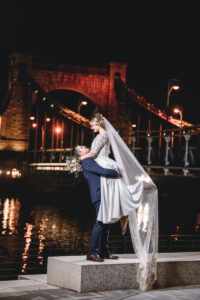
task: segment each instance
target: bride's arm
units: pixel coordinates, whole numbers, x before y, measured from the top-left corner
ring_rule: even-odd
[[[91,157],[96,158],[101,150],[104,146],[108,138],[107,134],[100,134],[96,136],[92,144],[90,152]]]
[[[85,155],[84,154],[84,159],[87,158],[96,158],[101,150],[105,144],[106,140],[107,137],[104,135],[97,135],[94,141],[93,140],[94,144],[93,142],[90,152]]]

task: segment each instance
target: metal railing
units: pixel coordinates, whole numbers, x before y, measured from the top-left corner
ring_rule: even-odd
[[[160,235],[159,238],[159,252],[185,252],[196,251],[200,251],[200,236],[199,234],[195,235],[186,235],[174,234],[172,235]],[[133,248],[131,240],[130,234],[126,234],[125,236],[116,235],[112,235],[110,238],[110,245],[112,249],[115,253],[133,253]]]
[[[184,176],[190,173],[200,172],[200,125],[196,125],[188,129],[189,128],[184,128],[180,129],[175,128],[161,131],[157,130],[147,131],[135,131],[131,138],[132,138],[132,146],[131,148],[134,154],[143,166],[149,171],[163,171],[165,175],[168,175],[170,171],[177,172],[183,172]]]
[[[200,175],[200,131],[199,129],[200,125],[197,125],[189,130],[172,129],[163,131],[154,130],[150,131],[135,131],[131,138],[132,138],[132,145],[129,147],[138,160],[148,172],[161,173],[165,175],[177,174],[186,176],[191,174],[196,175]],[[37,149],[37,161],[32,161],[31,166],[38,169],[39,168],[44,170],[49,168],[58,170],[60,165],[60,170],[63,170],[63,162],[65,164],[66,156],[74,154],[72,153],[73,148],[71,144],[71,147],[59,149]],[[33,155],[34,150],[32,152]]]

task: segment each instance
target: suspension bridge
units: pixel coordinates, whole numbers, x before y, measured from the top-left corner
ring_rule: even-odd
[[[174,173],[185,175],[191,174],[195,175],[199,174],[200,168],[199,146],[200,142],[200,125],[194,125],[184,120],[180,120],[160,109],[127,85],[126,80],[126,73],[127,65],[122,63],[110,63],[108,67],[100,68],[71,66],[50,64],[42,64],[34,61],[32,56],[14,53],[10,56],[8,92],[1,105],[0,130],[0,150],[2,154],[7,153],[12,164],[21,161],[25,162],[32,168],[39,170],[65,170],[66,155],[72,155],[72,150],[76,144],[91,144],[94,135],[90,129],[88,117],[94,112],[99,111],[111,121],[131,150],[148,172],[155,172],[167,175]],[[59,91],[72,91],[75,97],[70,100],[73,105],[69,107],[69,102],[61,101],[54,95]],[[84,98],[91,108],[88,116],[81,113],[76,104],[81,102]]]

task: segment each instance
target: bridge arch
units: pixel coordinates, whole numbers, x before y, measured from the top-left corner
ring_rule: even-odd
[[[95,103],[85,95],[73,90],[69,89],[58,89],[54,90],[51,90],[46,94],[47,98],[53,99],[57,103],[63,107],[68,109],[78,114],[79,114],[85,118],[90,119],[93,114],[97,112],[104,114],[104,113],[101,107],[95,105]],[[37,97],[33,97],[31,107],[31,112],[33,108],[38,105],[38,97],[36,96]],[[88,103],[85,105],[81,105],[81,107],[79,107],[81,101],[85,101]],[[42,104],[43,100],[41,103]]]
[[[104,114],[108,115],[109,97],[109,92],[108,77],[103,75],[97,75],[83,74],[77,73],[71,74],[66,72],[61,72],[37,70],[32,72],[33,77],[36,82],[43,88],[46,93],[48,93],[54,90],[70,90],[76,92],[85,96],[93,102],[95,106],[99,107],[104,113]]]

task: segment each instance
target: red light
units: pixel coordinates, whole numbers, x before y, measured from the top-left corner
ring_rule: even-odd
[[[50,122],[52,120],[50,118],[46,118],[46,122]]]
[[[36,123],[32,123],[32,127],[35,128],[37,127],[37,124]]]
[[[55,131],[58,135],[61,131],[61,128],[60,127],[56,127],[55,130]]]

